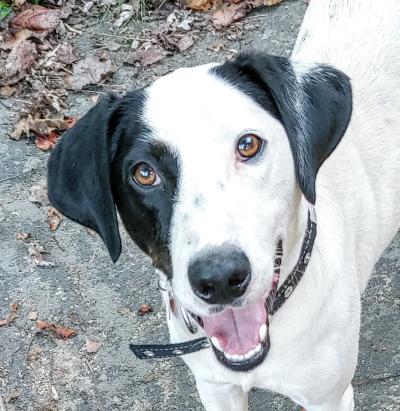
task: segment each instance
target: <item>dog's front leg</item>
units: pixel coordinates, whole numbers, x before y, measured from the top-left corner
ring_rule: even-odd
[[[222,384],[214,383],[198,379],[196,383],[199,395],[203,405],[207,411],[248,411],[248,394],[241,387],[229,384]]]
[[[352,385],[350,384],[344,393],[342,397],[335,400],[330,400],[329,402],[316,406],[309,406],[305,408],[308,411],[352,411],[355,409],[354,398],[354,394]]]

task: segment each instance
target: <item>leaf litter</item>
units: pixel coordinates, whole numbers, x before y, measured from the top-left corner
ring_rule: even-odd
[[[36,326],[39,330],[48,331],[52,332],[53,333],[58,337],[64,340],[70,339],[71,338],[77,335],[77,331],[73,329],[67,327],[63,327],[59,325],[51,323],[41,320],[37,320],[36,322]]]
[[[10,311],[8,315],[4,319],[0,320],[0,327],[6,326],[12,323],[17,318],[18,318],[19,303],[12,303],[10,306]]]

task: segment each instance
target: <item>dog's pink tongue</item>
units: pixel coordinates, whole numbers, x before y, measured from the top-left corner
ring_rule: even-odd
[[[202,318],[205,331],[208,336],[217,338],[224,352],[236,355],[242,355],[255,348],[260,341],[259,334],[259,330],[262,325],[266,324],[267,318],[266,310],[264,304],[264,299],[258,302],[247,306],[243,308],[233,309],[229,308],[218,314]]]

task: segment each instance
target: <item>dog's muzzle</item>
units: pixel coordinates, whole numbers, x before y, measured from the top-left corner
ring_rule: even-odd
[[[283,251],[281,242],[278,243],[276,251],[273,280],[268,294],[265,300],[258,301],[243,308],[227,308],[220,313],[209,316],[200,317],[193,314],[179,304],[172,294],[170,294],[170,310],[181,318],[190,332],[196,335],[200,326],[208,336],[182,343],[159,345],[130,345],[131,350],[138,358],[143,359],[174,357],[192,353],[212,347],[215,357],[226,367],[235,371],[248,371],[256,367],[263,362],[270,348],[269,327],[269,316],[273,315],[284,303],[290,296],[300,281],[309,263],[317,231],[316,219],[314,208],[310,208],[308,215],[308,224],[299,258],[294,268],[280,287],[278,288]],[[216,334],[223,337],[217,339]]]

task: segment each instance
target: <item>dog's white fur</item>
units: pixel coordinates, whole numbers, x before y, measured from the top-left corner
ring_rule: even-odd
[[[210,349],[183,358],[195,375],[201,400],[208,411],[247,410],[247,391],[252,387],[264,388],[284,394],[310,411],[347,411],[355,409],[351,382],[357,362],[361,296],[376,262],[400,226],[400,115],[400,2],[396,0],[311,0],[292,58],[298,79],[304,79],[314,63],[327,63],[342,70],[350,76],[353,89],[353,115],[347,131],[338,147],[321,168],[317,180],[317,203],[318,235],[307,271],[295,292],[270,321],[271,348],[264,362],[250,373],[234,373],[220,364]],[[205,245],[216,245],[228,241],[240,245],[249,257],[253,269],[252,281],[246,299],[251,301],[267,292],[271,282],[276,238],[283,236],[285,250],[281,282],[287,276],[298,257],[306,224],[308,205],[297,187],[289,143],[282,125],[270,116],[248,97],[208,72],[210,65],[195,68],[179,70],[155,82],[150,88],[144,115],[158,138],[177,151],[181,164],[179,193],[173,218],[171,245],[174,271],[173,288],[179,302],[196,314],[208,314],[207,305],[194,296],[187,279],[188,260]],[[251,165],[235,162],[234,148],[238,137],[250,128],[269,141],[259,161]],[[172,342],[194,338],[179,319],[170,314],[168,323]],[[303,103],[299,96],[295,96],[298,107]],[[307,122],[307,112],[302,117]]]

